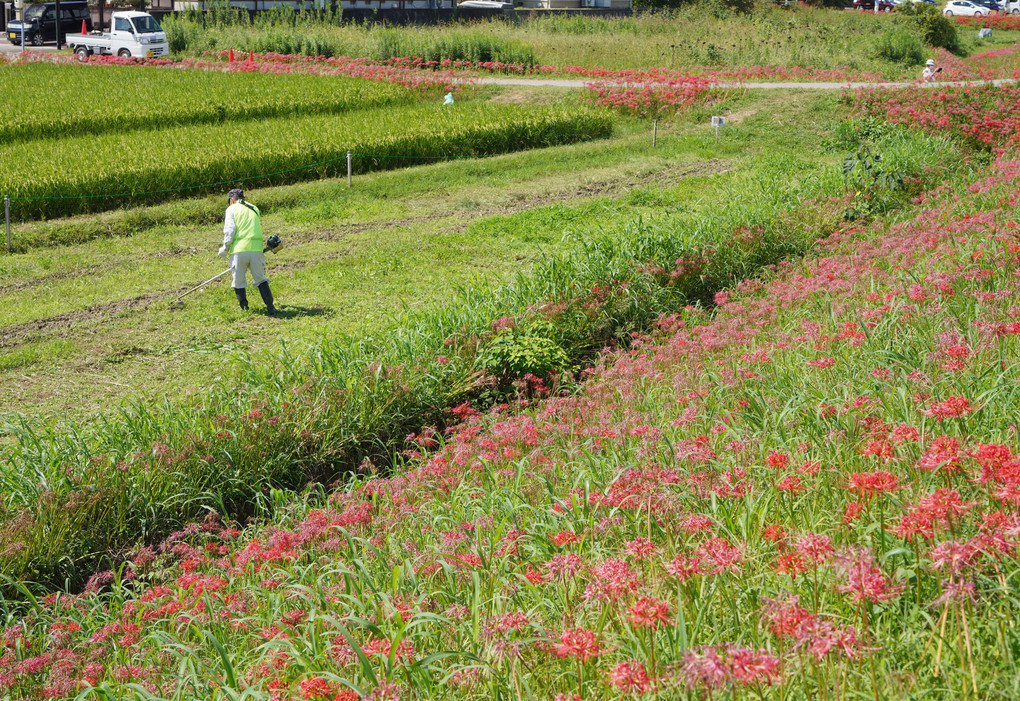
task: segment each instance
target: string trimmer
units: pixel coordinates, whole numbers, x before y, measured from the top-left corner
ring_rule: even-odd
[[[169,305],[172,308],[179,308],[183,307],[183,298],[233,271],[232,267],[228,269],[188,290],[170,302]],[[263,250],[263,253],[270,252],[276,253],[282,246],[282,240],[276,235],[271,235],[266,241],[266,246]]]

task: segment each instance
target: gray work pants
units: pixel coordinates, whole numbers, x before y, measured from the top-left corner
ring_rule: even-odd
[[[264,271],[264,254],[259,251],[233,253],[230,258],[230,265],[233,272],[233,289],[246,289],[246,273],[250,270],[254,286],[258,287],[262,283],[267,281]]]

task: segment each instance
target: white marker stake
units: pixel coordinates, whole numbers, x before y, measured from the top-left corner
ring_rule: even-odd
[[[711,119],[712,126],[715,127],[716,133],[716,145],[719,141],[719,128],[725,125],[725,117],[721,116],[713,116]]]

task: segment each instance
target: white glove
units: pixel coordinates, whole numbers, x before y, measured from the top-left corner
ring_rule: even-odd
[[[221,246],[218,251],[218,256],[221,257],[225,257],[227,254],[227,250],[225,246]]]

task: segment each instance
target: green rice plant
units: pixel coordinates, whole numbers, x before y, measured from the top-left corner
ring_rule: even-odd
[[[498,106],[467,103],[451,108],[440,105],[362,110],[339,116],[316,116],[197,127],[178,127],[153,133],[115,134],[37,142],[38,148],[26,151],[15,145],[0,146],[0,159],[9,164],[0,175],[0,191],[11,196],[12,215],[21,218],[54,217],[78,212],[97,211],[133,202],[152,202],[223,189],[226,184],[243,182],[255,185],[279,184],[346,173],[346,152],[355,152],[353,167],[356,173],[414,165],[436,159],[475,157],[609,136],[613,123],[611,115],[583,108]]]
[[[294,74],[224,73],[212,71],[106,66],[73,66],[33,63],[0,70],[0,146],[37,139],[120,132],[135,129],[218,123],[282,117],[341,113],[359,109],[411,102],[415,97],[407,90],[396,85],[351,78]],[[104,100],[101,107],[87,95],[117,95],[117,100]]]

